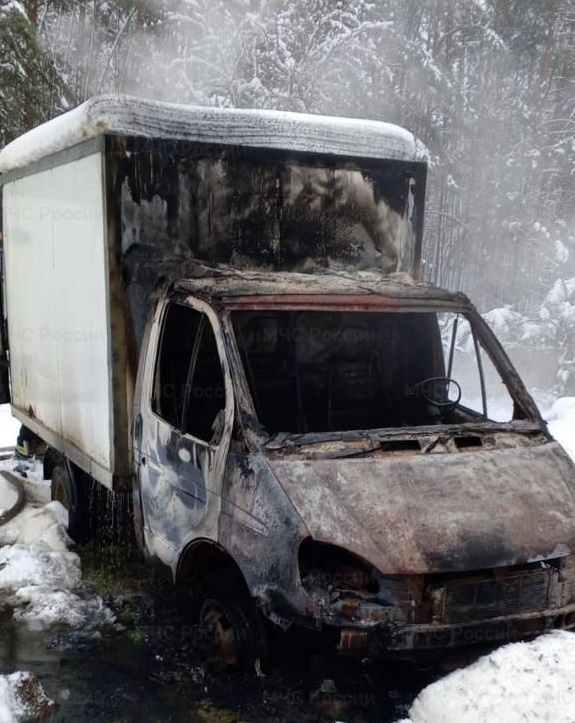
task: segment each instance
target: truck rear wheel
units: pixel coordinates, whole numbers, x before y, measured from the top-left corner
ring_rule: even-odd
[[[68,512],[68,534],[75,542],[85,542],[91,540],[92,532],[88,515],[88,490],[82,488],[70,474],[64,461],[60,461],[53,467],[51,475],[51,500],[60,502]]]
[[[45,477],[51,478],[51,499],[59,502],[68,510],[68,534],[76,542],[85,542],[96,541],[104,547],[116,545],[131,544],[133,536],[132,501],[130,492],[112,492],[93,479],[86,473],[62,457],[59,453],[53,452],[45,466]]]

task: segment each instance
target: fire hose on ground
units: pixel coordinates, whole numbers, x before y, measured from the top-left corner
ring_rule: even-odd
[[[8,471],[0,471],[0,475],[8,484],[14,492],[16,496],[16,499],[9,509],[2,511],[0,515],[0,526],[5,524],[15,518],[23,508],[26,502],[26,494],[21,481],[17,476]]]

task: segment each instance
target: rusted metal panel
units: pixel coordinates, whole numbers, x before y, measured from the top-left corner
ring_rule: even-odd
[[[559,445],[553,443],[531,448],[486,451],[482,454],[466,453],[371,459],[299,461],[273,461],[271,466],[315,539],[350,549],[384,573],[390,575],[488,569],[565,555],[575,550],[575,519],[572,514],[573,494],[571,463]]]
[[[442,651],[455,648],[468,648],[472,646],[495,646],[528,639],[555,629],[575,630],[575,603],[562,608],[489,620],[469,620],[465,624],[443,625],[431,625],[427,624],[383,627],[369,632],[367,647],[364,651],[364,655],[380,656],[396,652],[411,658],[420,653],[427,651]]]
[[[281,297],[284,301],[292,295],[295,302],[302,293],[319,296],[337,296],[338,303],[344,301],[343,297],[354,299],[377,295],[393,304],[393,299],[432,301],[457,304],[461,309],[473,309],[468,299],[461,294],[447,291],[426,283],[414,281],[408,274],[383,275],[374,271],[340,270],[321,269],[313,273],[289,272],[241,271],[225,265],[210,269],[196,264],[183,269],[191,271],[189,276],[180,275],[175,288],[191,293],[208,296],[213,299],[232,303],[239,297],[253,297],[253,301],[266,296],[267,303]]]
[[[426,311],[420,300],[410,303],[404,299],[381,295],[373,296],[350,296],[325,293],[317,294],[303,294],[292,294],[278,295],[274,297],[265,296],[259,297],[250,296],[234,298],[226,301],[226,308],[230,309],[255,310],[291,309],[304,308],[313,309],[319,311],[345,308],[346,311],[368,311],[375,310],[388,311],[409,308],[414,311]],[[446,303],[446,308],[450,308]]]
[[[544,434],[539,425],[530,421],[520,420],[509,423],[467,423],[463,431],[460,425],[444,425],[439,433],[437,426],[421,426],[415,430],[404,427],[378,430],[358,430],[342,432],[294,434],[290,433],[280,433],[262,441],[272,458],[309,459],[333,459],[338,457],[373,456],[388,456],[396,454],[410,454],[421,452],[459,451],[463,449],[468,451],[488,449],[519,448],[543,444],[549,437]],[[441,437],[453,441],[452,449],[448,450],[434,444]],[[480,444],[468,444],[471,439],[480,439]]]
[[[305,607],[305,600],[299,579],[297,563],[297,550],[301,540],[309,536],[309,532],[261,454],[241,455],[230,454],[222,494],[222,513],[219,541],[223,548],[232,554],[260,605],[268,615],[281,615],[286,606],[277,602],[289,600],[291,610]]]

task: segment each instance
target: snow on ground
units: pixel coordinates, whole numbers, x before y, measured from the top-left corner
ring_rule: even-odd
[[[20,480],[26,492],[27,503],[16,517],[0,527],[0,608],[12,608],[14,620],[23,623],[30,629],[43,630],[57,624],[65,624],[73,629],[87,631],[114,621],[113,613],[105,606],[100,598],[86,598],[83,594],[81,582],[81,566],[79,556],[67,548],[72,544],[66,532],[67,516],[66,510],[57,502],[50,502],[49,484],[34,478],[40,476],[38,466],[33,463],[26,463],[28,478]],[[9,469],[17,466],[16,460],[0,461],[0,468]],[[0,490],[7,486],[4,478],[0,476]]]
[[[46,697],[39,681],[28,673],[17,672],[9,675],[0,675],[0,723],[19,723],[46,717],[56,710],[56,705]]]
[[[575,633],[556,631],[540,637],[530,643],[516,643],[505,646],[483,657],[471,666],[454,672],[424,689],[415,700],[409,712],[409,718],[398,723],[521,723],[575,723],[575,684],[572,677],[575,666]]]
[[[26,719],[26,710],[23,702],[18,695],[18,687],[24,673],[17,672],[9,675],[4,675],[0,676],[0,723],[9,723]]]
[[[23,462],[11,458],[0,460],[0,472],[8,471],[15,476],[25,492],[26,502],[19,513],[0,527],[0,610],[11,612],[14,622],[31,630],[48,630],[54,626],[65,626],[93,636],[95,628],[114,623],[114,615],[104,604],[101,598],[88,595],[82,584],[80,557],[68,549],[72,543],[66,532],[67,512],[58,502],[51,502],[49,484],[43,481],[42,465],[34,460]],[[25,672],[16,672],[9,675],[0,675],[0,723],[16,723],[45,717],[53,711],[55,705],[46,697],[38,679]],[[13,446],[20,424],[13,424],[4,406],[0,406],[0,446]],[[18,497],[16,488],[0,473],[0,513],[4,514],[12,508]]]
[[[0,485],[0,517],[2,517],[16,506],[19,500],[19,494],[17,489],[13,486],[7,484],[5,485]]]
[[[552,405],[550,410],[541,412],[548,422],[549,430],[553,436],[565,449],[575,461],[575,397],[564,397],[556,400]]]
[[[0,605],[13,609],[13,619],[33,630],[45,630],[55,625],[63,624],[86,633],[98,626],[114,623],[114,616],[99,597],[84,599],[81,592],[81,571],[79,558],[74,552],[44,549],[36,544],[31,546],[16,544],[0,548]]]
[[[20,422],[11,415],[10,405],[6,404],[2,404],[0,407],[0,448],[7,447],[11,447],[15,446],[20,427]]]

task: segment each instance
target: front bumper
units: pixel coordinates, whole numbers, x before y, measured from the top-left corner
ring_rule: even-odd
[[[414,656],[420,653],[478,646],[496,646],[528,639],[554,629],[575,630],[575,603],[561,609],[549,610],[541,612],[471,622],[463,624],[399,624],[385,623],[367,629],[363,627],[343,627],[331,632],[338,638],[337,649],[339,653],[346,655],[374,657],[382,657],[396,652]]]

